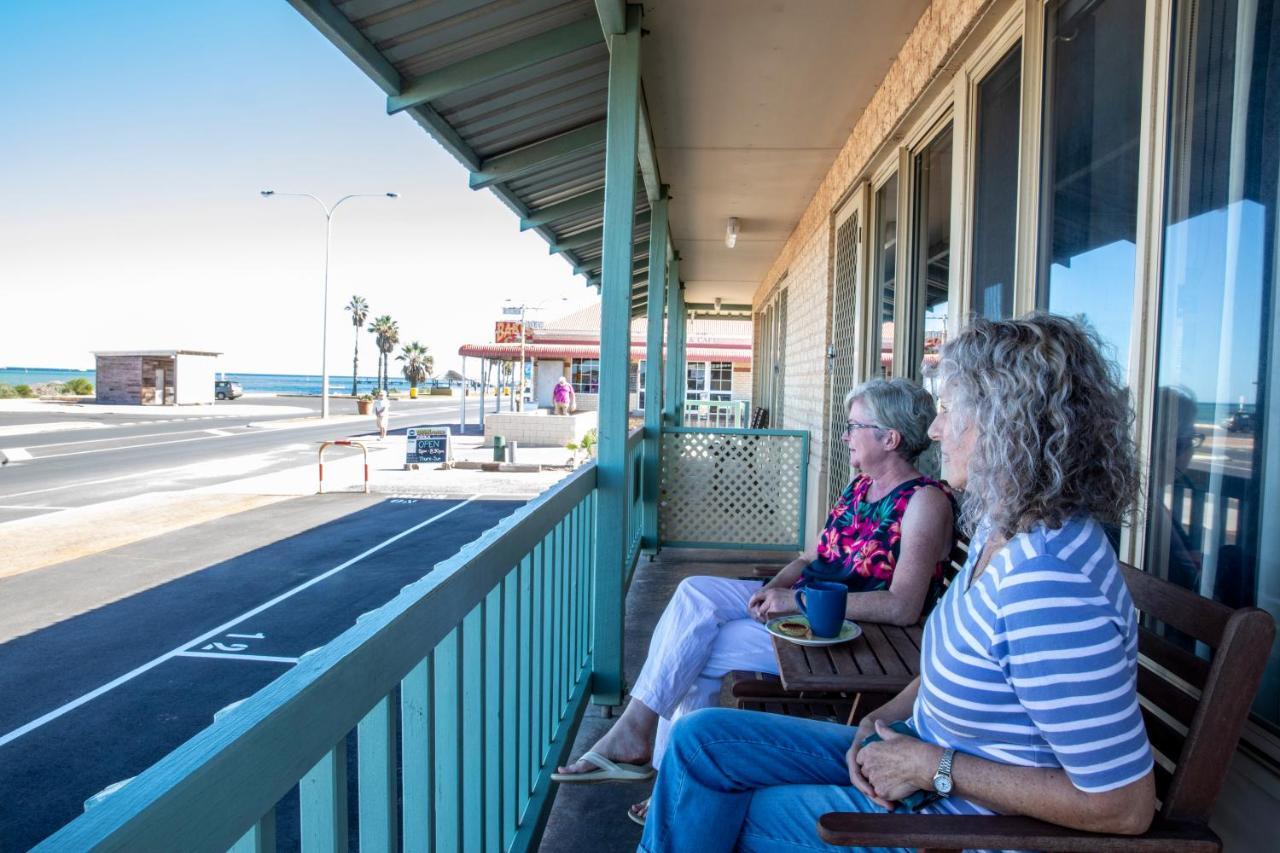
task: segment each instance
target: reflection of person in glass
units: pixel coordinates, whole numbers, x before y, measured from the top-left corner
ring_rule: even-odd
[[[1205,434],[1196,430],[1195,418],[1197,405],[1196,398],[1185,388],[1166,386],[1157,389],[1156,421],[1153,439],[1155,453],[1153,462],[1157,484],[1171,492],[1169,499],[1154,502],[1153,511],[1160,513],[1153,528],[1158,533],[1153,546],[1167,550],[1164,562],[1169,580],[1187,589],[1199,592],[1203,555],[1198,546],[1200,537],[1183,519],[1189,516],[1193,520],[1198,516],[1197,512],[1184,510],[1185,496],[1190,495],[1192,507],[1202,505],[1205,496],[1188,474],[1193,451],[1205,441]]]

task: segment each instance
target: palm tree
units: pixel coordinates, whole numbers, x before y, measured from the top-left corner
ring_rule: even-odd
[[[434,360],[427,347],[415,341],[404,345],[401,354],[397,356],[397,360],[404,362],[401,370],[412,388],[422,384],[433,370]]]
[[[388,357],[399,342],[399,334],[398,323],[388,315],[383,315],[374,320],[367,329],[374,334],[381,356],[380,375],[379,373],[380,387],[386,390],[388,377]]]
[[[353,359],[352,397],[357,395],[357,387],[359,352],[359,333],[368,315],[368,302],[362,297],[354,294],[344,310],[352,312],[352,321],[355,328],[355,347]]]

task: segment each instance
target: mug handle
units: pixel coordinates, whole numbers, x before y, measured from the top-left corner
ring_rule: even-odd
[[[800,613],[807,617],[807,610],[806,603],[803,597],[804,589],[796,589],[794,593],[796,605]]]

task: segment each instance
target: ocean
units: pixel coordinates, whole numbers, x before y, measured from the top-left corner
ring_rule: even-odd
[[[245,393],[305,394],[319,395],[321,383],[320,375],[272,374],[218,372],[218,378],[239,382]],[[0,367],[0,384],[14,385],[25,384],[33,386],[46,383],[63,382],[79,377],[95,383],[95,371],[42,368]],[[330,393],[344,394],[349,392],[351,387],[350,375],[330,374]],[[376,377],[360,376],[358,382],[358,393],[370,393],[377,387]],[[407,390],[409,385],[405,379],[392,375],[389,380],[389,388]]]

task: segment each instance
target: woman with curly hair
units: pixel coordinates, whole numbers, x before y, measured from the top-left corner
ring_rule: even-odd
[[[917,471],[915,461],[932,443],[927,430],[936,412],[930,395],[913,382],[874,380],[852,390],[844,399],[848,421],[843,436],[855,475],[832,509],[815,551],[796,558],[768,583],[719,577],[689,577],[681,582],[654,631],[647,657],[621,718],[589,752],[551,777],[557,782],[640,781],[651,777],[661,757],[670,722],[691,711],[718,703],[721,676],[734,668],[776,673],[776,658],[765,622],[778,615],[795,612],[795,589],[812,581],[841,582],[849,588],[846,618],[910,625],[918,621],[932,588],[939,585],[953,542],[954,510],[949,488]],[[630,811],[632,819],[643,822],[647,805],[641,802]]]
[[[816,822],[822,813],[909,808],[933,813],[1026,815],[1073,828],[1130,835],[1145,831],[1154,811],[1153,758],[1136,696],[1137,617],[1103,524],[1122,524],[1135,502],[1138,481],[1127,392],[1093,332],[1071,319],[1035,313],[1018,321],[977,320],[945,346],[931,375],[942,383],[937,414],[929,432],[941,445],[944,476],[963,493],[961,523],[972,535],[968,561],[926,622],[919,679],[852,729],[836,724],[723,709],[705,709],[675,724],[640,849],[645,851],[831,849],[817,837]]]

